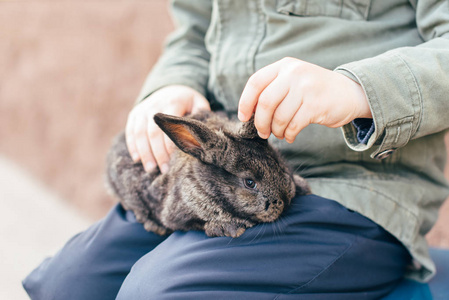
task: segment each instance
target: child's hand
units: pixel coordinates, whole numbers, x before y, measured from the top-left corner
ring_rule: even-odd
[[[255,125],[261,138],[268,138],[272,132],[279,139],[285,138],[287,142],[292,143],[300,131],[310,124],[315,123],[335,128],[342,126],[357,118],[373,118],[365,95],[360,85],[347,77],[343,75],[304,61],[293,58],[284,58],[257,71],[248,81],[241,96],[239,104],[239,120],[244,121],[249,120],[253,112],[255,113]]]
[[[175,147],[171,141],[154,122],[153,117],[156,113],[163,113],[178,116],[182,116],[189,113],[194,113],[200,110],[211,110],[208,101],[198,92],[190,87],[178,85],[173,85],[162,88],[154,93],[145,100],[133,108],[129,114],[126,126],[126,138],[127,146],[131,156],[135,162],[141,161],[146,171],[150,171],[158,165],[161,172],[165,173],[168,169],[168,162],[171,154]]]

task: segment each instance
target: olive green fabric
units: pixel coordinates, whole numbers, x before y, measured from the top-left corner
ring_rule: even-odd
[[[247,80],[255,71],[286,56],[295,57],[341,73],[360,83],[366,94],[372,111],[375,129],[367,144],[360,144],[356,137],[356,129],[351,123],[341,129],[332,129],[317,125],[311,125],[301,132],[293,144],[270,138],[299,173],[308,178],[315,194],[335,200],[375,221],[394,235],[409,249],[415,260],[407,275],[418,280],[428,280],[436,270],[429,256],[424,236],[435,222],[439,206],[449,194],[448,186],[443,173],[445,159],[444,130],[449,128],[449,1],[365,0],[176,0],[171,3],[173,15],[177,29],[168,39],[164,53],[150,74],[137,100],[143,101],[155,90],[171,84],[182,84],[192,87],[207,96],[213,107],[222,107],[233,112],[237,110],[239,98]]]

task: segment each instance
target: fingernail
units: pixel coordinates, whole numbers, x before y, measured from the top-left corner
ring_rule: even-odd
[[[267,139],[269,136],[269,135],[262,133],[258,131],[258,135],[263,139]]]
[[[133,153],[132,156],[133,161],[135,162],[139,160],[139,155],[137,153]]]
[[[243,122],[245,119],[246,121],[245,115],[240,111],[239,110],[238,115],[239,120]]]
[[[154,163],[150,162],[149,162],[145,164],[145,170],[148,172],[152,171],[156,166]]]
[[[168,164],[163,164],[161,167],[161,172],[164,174],[168,172],[169,168]]]

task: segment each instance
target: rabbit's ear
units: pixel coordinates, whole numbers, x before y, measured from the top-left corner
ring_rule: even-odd
[[[216,133],[209,129],[205,124],[200,121],[188,118],[173,116],[160,113],[153,116],[156,123],[178,147],[181,150],[191,155],[200,159],[205,158],[205,151],[214,147],[217,143],[219,139]]]
[[[243,138],[248,139],[252,139],[257,138],[259,137],[257,131],[257,130],[254,124],[254,115],[246,122],[242,123],[241,127],[239,131],[239,135]]]

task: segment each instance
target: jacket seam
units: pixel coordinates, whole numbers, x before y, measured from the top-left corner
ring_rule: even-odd
[[[217,22],[216,27],[217,25],[216,38],[216,47],[215,45],[216,51],[214,61],[214,70],[216,74],[219,74],[218,70],[220,61],[222,54],[222,42],[224,22],[224,18],[223,14],[225,10],[221,5],[221,1],[217,1]],[[215,87],[218,93],[219,100],[227,102],[227,96],[223,89],[224,82],[223,84],[223,79],[221,76],[217,76],[216,81],[216,85]],[[225,99],[219,99],[223,97]]]
[[[413,126],[411,130],[410,139],[418,131],[421,125],[423,110],[423,103],[422,98],[421,91],[419,88],[418,82],[415,76],[410,67],[402,56],[398,54],[395,54],[396,57],[401,60],[401,61],[407,69],[413,80],[414,85],[418,98],[419,111],[417,112],[415,111],[414,115],[418,115],[417,121],[415,126]],[[411,89],[409,89],[410,95],[412,96],[413,94]],[[413,127],[415,127],[414,131]],[[413,125],[413,120],[412,123]]]
[[[245,59],[246,59],[246,69],[248,77],[252,75],[255,71],[255,57],[259,50],[261,43],[265,36],[266,26],[264,19],[265,14],[262,8],[263,5],[262,0],[255,2],[256,8],[257,16],[254,27],[257,28],[254,35],[253,39],[249,44],[248,50],[248,54]]]
[[[291,294],[304,288],[308,286],[312,283],[324,273],[328,270],[338,261],[350,250],[358,239],[358,236],[355,236],[354,240],[351,243],[345,250],[333,260],[322,270],[307,282],[298,287],[293,289],[286,293],[285,294]],[[279,294],[272,300],[278,300],[283,294]]]

